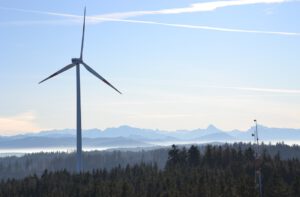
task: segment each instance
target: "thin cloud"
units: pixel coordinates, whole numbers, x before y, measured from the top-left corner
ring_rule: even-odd
[[[5,10],[11,11],[15,11],[29,13],[39,14],[48,15],[54,16],[65,17],[76,19],[81,19],[82,17],[82,16],[70,14],[61,13],[51,12],[43,11],[31,10],[16,8],[12,8],[4,7],[0,6],[0,9]]]
[[[223,32],[243,33],[260,34],[278,35],[285,36],[300,36],[300,33],[296,32],[271,31],[252,30],[242,29],[227,28],[221,27],[208,26],[194,25],[181,24],[173,23],[166,23],[151,21],[134,20],[109,18],[95,17],[91,16],[93,17],[87,17],[87,23],[96,24],[109,21],[110,22],[120,22],[127,23],[142,24],[155,25],[179,28],[205,30]],[[55,25],[61,24],[78,23],[83,21],[74,20],[70,20],[58,21],[53,20],[51,21],[20,21],[4,22],[0,23],[0,25],[46,25],[50,24]]]
[[[179,118],[191,117],[194,115],[190,114],[183,114],[179,113],[179,114],[174,113],[170,114],[161,113],[157,114],[153,113],[146,113],[148,114],[142,113],[137,113],[133,114],[129,114],[129,117],[134,118],[145,118],[150,119],[148,118],[155,119],[162,119]]]
[[[180,8],[176,8],[166,9],[151,11],[137,11],[127,12],[113,13],[101,15],[98,15],[98,17],[113,18],[122,19],[126,18],[133,17],[148,15],[156,15],[177,14],[193,13],[198,12],[205,12],[214,11],[221,8],[237,6],[251,5],[258,4],[276,4],[290,2],[295,1],[293,0],[232,0],[228,1],[221,1],[205,2],[190,4],[189,6]]]
[[[0,22],[0,25],[3,26],[12,26],[10,25],[16,26],[20,26],[37,25],[70,25],[75,23],[79,23],[79,21],[75,21],[74,19],[67,19],[65,20],[28,20],[14,21]]]
[[[130,23],[136,23],[153,25],[157,25],[173,27],[181,28],[196,29],[207,30],[225,32],[247,33],[262,34],[285,35],[283,36],[300,36],[300,33],[296,32],[292,32],[272,31],[265,31],[255,30],[237,29],[231,28],[215,27],[211,26],[191,25],[184,24],[168,23],[164,23],[152,21],[131,20],[125,19],[102,18],[100,17],[87,17],[92,20],[90,21],[94,23],[95,23],[103,21],[123,22]]]
[[[219,1],[205,2],[195,3],[191,4],[186,7],[178,8],[163,9],[159,10],[145,11],[135,11],[125,12],[113,13],[97,15],[95,17],[107,18],[116,19],[125,19],[133,17],[148,15],[161,15],[176,14],[180,14],[200,12],[205,12],[214,11],[221,8],[237,6],[251,5],[260,4],[277,4],[281,3],[294,2],[299,0],[232,0],[226,1]],[[42,11],[30,10],[15,8],[9,8],[0,6],[0,9],[17,11],[31,13],[41,14],[45,14],[55,16],[67,17],[76,18],[81,18],[81,16],[76,15],[72,14],[68,14],[52,12],[46,12]]]
[[[229,89],[238,90],[247,91],[258,92],[273,93],[277,93],[294,94],[300,94],[300,90],[298,89],[279,89],[265,88],[261,88],[245,87],[228,87],[212,86],[207,86],[211,88],[225,89]]]
[[[0,128],[1,134],[8,135],[14,135],[18,133],[21,133],[25,131],[38,131],[42,129],[38,127],[35,121],[36,117],[34,112],[30,111],[28,112],[27,112],[19,114],[12,116],[4,117],[0,117]]]
[[[156,11],[140,11],[132,12],[116,13],[101,15],[87,16],[87,22],[92,24],[96,24],[109,21],[112,22],[116,22],[131,23],[140,24],[157,25],[178,28],[196,29],[205,30],[224,32],[246,33],[259,34],[279,35],[284,36],[300,36],[300,33],[296,32],[272,31],[253,30],[233,28],[217,27],[212,26],[194,25],[171,23],[165,23],[153,21],[135,20],[126,19],[126,18],[150,14],[177,14],[195,12],[212,11],[221,8],[231,6],[235,6],[257,4],[262,4],[281,3],[295,1],[297,0],[237,0],[235,1],[221,1],[200,3],[192,4],[188,7],[182,8],[167,9]],[[47,15],[63,17],[69,19],[74,19],[69,21],[71,23],[75,23],[82,22],[82,16],[71,14],[59,13],[53,12],[49,12],[12,8],[0,7],[0,9],[11,10],[39,14],[43,14]],[[0,23],[1,25],[5,25],[12,24],[10,25],[42,24],[42,21],[14,21],[10,23],[8,22]],[[54,24],[54,21],[45,21],[45,24]],[[64,21],[63,23],[68,22]]]

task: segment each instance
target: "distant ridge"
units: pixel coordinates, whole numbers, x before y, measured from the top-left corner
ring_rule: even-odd
[[[108,128],[104,130],[94,129],[83,130],[83,143],[88,147],[133,147],[150,146],[174,143],[195,143],[218,142],[229,142],[252,141],[253,139],[251,135],[254,130],[253,127],[245,131],[235,130],[226,132],[218,128],[213,125],[209,125],[207,128],[203,129],[168,131],[148,129],[143,129],[125,125],[118,127]],[[56,130],[42,131],[38,133],[31,133],[6,137],[0,137],[0,149],[11,148],[23,148],[46,147],[70,147],[74,146],[76,134],[75,129],[64,129],[62,130]],[[258,127],[260,140],[267,142],[272,141],[300,141],[300,129],[278,128],[271,128],[260,125]]]

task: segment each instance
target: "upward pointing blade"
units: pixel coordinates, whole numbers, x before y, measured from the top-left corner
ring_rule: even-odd
[[[83,61],[82,63],[86,69],[94,75],[105,83],[109,86],[115,90],[119,93],[122,94],[122,93],[111,84],[104,78],[95,71],[85,63]]]
[[[83,29],[82,37],[81,48],[80,58],[82,61],[83,51],[84,44],[85,30],[85,25],[86,11],[86,6],[84,9],[84,14]]]
[[[39,82],[39,84],[57,75],[73,67],[74,66],[76,66],[74,64],[70,64],[68,65],[56,72],[45,79]]]

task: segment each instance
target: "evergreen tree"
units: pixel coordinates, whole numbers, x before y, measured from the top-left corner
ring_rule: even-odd
[[[198,148],[196,146],[192,145],[188,151],[188,161],[189,165],[194,167],[199,165],[200,163],[200,152]]]

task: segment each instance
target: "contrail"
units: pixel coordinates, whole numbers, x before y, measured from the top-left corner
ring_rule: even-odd
[[[299,1],[297,0],[223,0],[221,1],[216,1],[204,2],[194,3],[184,7],[177,8],[173,8],[157,10],[135,11],[126,12],[112,13],[102,15],[98,15],[98,16],[103,17],[114,18],[123,19],[131,17],[141,16],[148,15],[160,15],[181,14],[190,13],[205,12],[209,12],[214,11],[221,8],[232,7],[251,5],[260,4],[278,4]]]
[[[82,19],[82,16],[70,14],[61,13],[51,12],[44,11],[30,10],[25,9],[13,8],[4,7],[0,6],[0,9],[4,10],[8,10],[22,12],[31,13],[47,15],[57,16],[64,17],[79,19]]]
[[[224,32],[246,33],[257,34],[281,35],[282,36],[300,36],[300,33],[296,32],[273,31],[251,30],[220,27],[209,26],[197,25],[179,24],[175,23],[165,23],[153,21],[136,20],[124,19],[115,18],[111,18],[96,16],[90,16],[88,17],[87,18],[87,22],[94,24],[107,21],[114,22],[132,23],[139,24],[157,25],[164,26],[179,28],[195,29],[215,31]],[[10,8],[0,7],[0,9],[11,10],[30,13],[41,14],[54,16],[65,17],[63,18],[74,19],[69,21],[71,23],[80,22],[80,21],[82,17],[77,15],[71,14],[60,13],[52,12],[39,11],[33,10],[29,10],[14,8]],[[19,24],[23,25],[28,24],[40,24],[43,22],[41,21],[14,21],[10,24]],[[1,24],[9,24],[9,22],[3,22],[5,23],[0,23]],[[49,21],[45,21],[46,24],[49,24]],[[54,21],[51,21],[52,25]]]
[[[223,0],[221,1],[199,2],[190,4],[187,6],[178,8],[174,8],[155,10],[130,11],[128,12],[111,13],[107,14],[97,15],[97,17],[111,18],[118,19],[124,19],[132,17],[148,15],[159,15],[182,14],[186,13],[207,12],[213,11],[222,8],[237,6],[253,5],[258,4],[278,4],[292,2],[296,2],[300,0]],[[16,8],[9,8],[0,6],[1,9],[12,10],[17,11],[34,13],[47,14],[56,16],[77,17],[81,17],[77,15],[68,14],[64,14],[51,12],[45,12],[33,10],[28,10]]]
[[[153,25],[157,25],[182,28],[196,29],[209,30],[213,31],[230,32],[245,33],[264,34],[282,35],[287,36],[300,36],[300,33],[296,32],[291,32],[271,31],[264,31],[256,30],[236,29],[231,28],[215,27],[211,26],[191,25],[184,24],[168,23],[164,23],[152,21],[131,20],[125,19],[102,18],[98,17],[95,17],[91,16],[93,17],[87,17],[90,18],[94,22],[99,21],[97,22],[106,21],[120,22],[133,23],[148,24]]]

